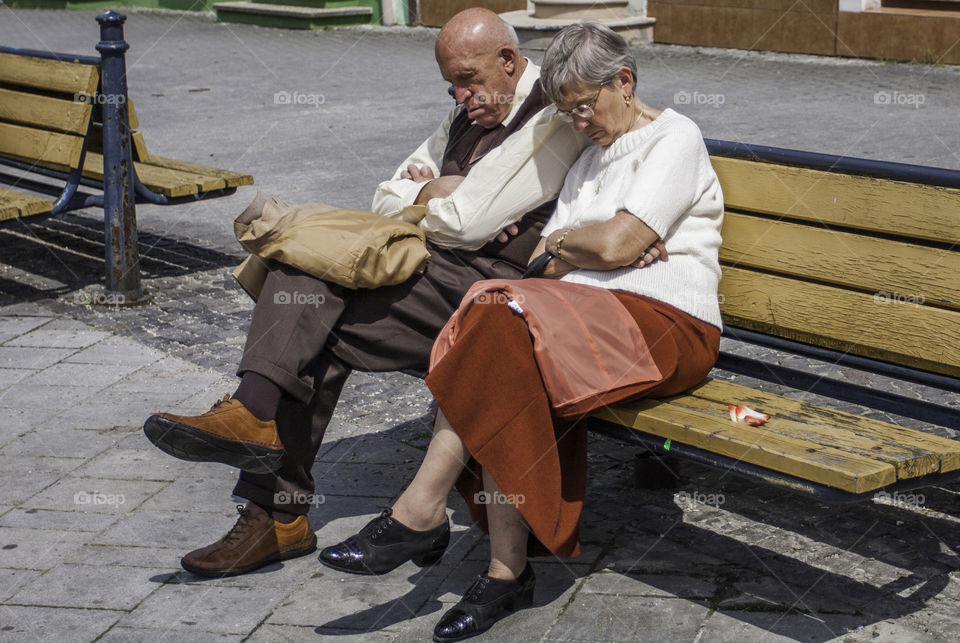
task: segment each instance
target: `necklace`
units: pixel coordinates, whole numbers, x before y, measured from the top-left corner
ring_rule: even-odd
[[[646,117],[642,105],[638,105],[640,111],[638,115],[635,119],[633,123],[633,128],[632,126],[631,131],[636,125],[641,120]]]

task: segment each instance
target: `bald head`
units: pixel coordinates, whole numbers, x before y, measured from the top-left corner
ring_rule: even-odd
[[[452,84],[457,102],[465,106],[471,119],[486,128],[494,127],[503,122],[510,111],[517,84],[526,67],[526,60],[521,56],[515,31],[495,13],[486,8],[469,8],[457,14],[447,22],[438,34],[435,50],[437,61],[444,79]]]
[[[474,7],[460,12],[451,18],[443,27],[438,34],[436,46],[437,55],[441,55],[441,50],[449,48],[457,49],[466,48],[490,51],[505,47],[519,51],[519,43],[514,29],[495,13],[489,9]]]

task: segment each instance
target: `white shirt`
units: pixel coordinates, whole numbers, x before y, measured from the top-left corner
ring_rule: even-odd
[[[556,117],[556,108],[552,104],[530,118],[523,127],[509,136],[498,146],[487,153],[472,167],[462,183],[447,197],[427,201],[427,214],[418,224],[429,240],[441,247],[474,250],[493,239],[506,225],[516,222],[527,212],[558,195],[568,170],[588,142],[586,138],[574,132],[569,124]],[[391,179],[380,184],[375,192],[372,209],[386,216],[398,216],[403,208],[413,204],[424,184],[398,177],[409,165],[428,166],[438,177],[452,122],[464,107],[458,104],[450,113],[438,129],[410,156],[402,162]],[[503,123],[507,124],[516,116],[539,76],[539,67],[528,60],[514,93],[511,109]]]
[[[699,129],[693,121],[668,108],[650,124],[621,136],[609,145],[586,149],[568,174],[558,201],[557,209],[542,231],[544,237],[561,228],[577,228],[611,219],[620,210],[627,210],[644,222],[664,240],[669,255],[667,261],[657,261],[642,268],[626,267],[605,271],[577,269],[561,278],[566,281],[637,293],[668,303],[699,319],[722,328],[717,292],[721,272],[718,261],[723,213],[722,192]]]

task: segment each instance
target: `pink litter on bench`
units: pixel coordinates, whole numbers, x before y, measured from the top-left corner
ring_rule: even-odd
[[[730,414],[731,421],[738,422],[744,422],[751,426],[759,426],[767,422],[771,417],[767,414],[761,413],[743,405],[728,405],[728,410]]]

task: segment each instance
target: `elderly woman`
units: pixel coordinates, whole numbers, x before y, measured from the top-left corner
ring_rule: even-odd
[[[623,39],[605,26],[578,23],[557,34],[546,52],[541,72],[542,88],[576,131],[584,133],[593,143],[572,167],[537,251],[545,279],[505,282],[470,293],[435,347],[433,365],[426,381],[439,405],[434,434],[419,472],[394,505],[345,542],[324,549],[320,560],[328,566],[355,573],[382,574],[409,560],[424,566],[440,559],[451,534],[445,511],[448,491],[456,484],[479,527],[490,534],[490,566],[435,626],[434,641],[453,641],[477,635],[511,612],[531,605],[535,580],[527,555],[575,556],[579,553],[578,525],[585,491],[586,434],[578,420],[598,407],[637,397],[662,397],[677,394],[703,380],[717,358],[721,321],[717,297],[722,194],[697,125],[677,112],[651,108],[636,98],[636,65]],[[604,361],[621,362],[597,390],[594,365],[576,350],[585,344],[600,346]],[[582,360],[587,375],[558,368],[564,359]],[[626,361],[617,343],[628,335],[636,338]],[[566,325],[557,307],[569,306],[578,323]],[[564,384],[576,390],[560,404],[557,391],[569,393]]]

